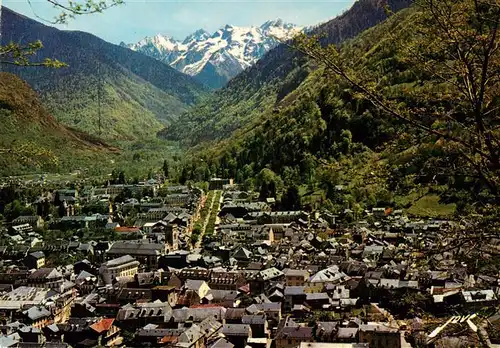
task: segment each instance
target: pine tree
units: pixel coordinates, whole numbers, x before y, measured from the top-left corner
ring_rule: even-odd
[[[169,178],[169,173],[170,175],[169,169],[169,165],[167,161],[168,160],[164,160],[162,168],[165,178]]]

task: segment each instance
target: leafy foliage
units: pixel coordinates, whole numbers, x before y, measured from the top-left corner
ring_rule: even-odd
[[[351,87],[363,99],[369,102],[389,116],[410,126],[412,130],[439,142],[439,147],[447,153],[452,153],[453,160],[461,165],[459,170],[463,176],[477,176],[493,195],[498,196],[499,188],[500,154],[497,146],[500,141],[498,129],[498,101],[496,97],[500,81],[498,74],[500,63],[498,28],[500,17],[500,7],[497,2],[488,0],[478,1],[444,1],[422,0],[417,3],[416,10],[411,19],[411,31],[417,30],[419,34],[410,33],[408,29],[401,29],[401,36],[391,38],[395,44],[395,54],[401,55],[400,61],[413,75],[413,83],[419,81],[427,88],[420,92],[418,87],[402,88],[397,99],[380,79],[379,73],[362,59],[341,55],[334,45],[323,49],[316,40],[303,37],[295,46],[303,52],[323,65],[326,69]],[[444,172],[451,170],[449,165],[443,165]]]
[[[67,65],[55,59],[46,58],[40,62],[33,62],[29,59],[36,54],[38,50],[43,48],[42,42],[38,40],[37,41],[29,43],[25,45],[21,45],[11,42],[7,44],[0,47],[0,62],[4,64],[9,64],[23,66],[39,66],[59,68]]]

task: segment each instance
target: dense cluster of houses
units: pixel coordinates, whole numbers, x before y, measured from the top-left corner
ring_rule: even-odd
[[[335,215],[327,211],[275,211],[274,200],[259,202],[255,193],[241,191],[229,180],[216,179],[209,188],[223,191],[220,204],[212,204],[218,216],[214,233],[202,235],[202,248],[194,248],[188,241],[194,224],[200,220],[206,196],[200,189],[183,186],[162,187],[155,181],[134,185],[114,185],[84,191],[62,189],[55,195],[40,198],[37,204],[59,201],[63,215],[49,224],[38,216],[19,216],[6,228],[0,250],[0,347],[94,347],[98,346],[210,348],[252,347],[301,348],[390,348],[426,346],[455,347],[498,343],[495,333],[500,325],[500,314],[483,321],[485,308],[493,309],[498,303],[499,278],[489,274],[470,274],[466,264],[457,259],[452,250],[433,253],[440,234],[455,227],[451,221],[409,219],[400,211],[378,208],[364,212],[366,219],[347,224],[343,222],[348,211]],[[46,228],[85,232],[78,238],[49,243],[43,240]],[[147,187],[152,197],[130,198],[116,205],[108,203],[125,190],[136,192]],[[75,262],[55,264],[54,254],[69,254],[83,256]],[[101,206],[101,213],[73,214],[85,206]],[[96,238],[94,231],[114,231],[113,238]],[[132,210],[136,213],[132,226],[121,224]]]

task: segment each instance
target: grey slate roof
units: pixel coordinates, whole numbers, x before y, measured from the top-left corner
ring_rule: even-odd
[[[263,314],[259,314],[261,315],[247,315],[243,316],[242,321],[243,324],[253,324],[264,325],[266,321],[266,316]]]
[[[250,329],[250,325],[242,324],[224,324],[222,329],[222,333],[227,336],[241,336],[246,337],[250,336],[251,332]]]
[[[44,258],[45,256],[43,252],[41,251],[35,251],[35,252],[28,254],[31,256],[37,259]]]
[[[46,309],[45,307],[39,306],[34,306],[23,312],[28,318],[34,321],[38,320],[39,319],[47,317],[51,315],[51,312]]]
[[[213,345],[209,346],[209,348],[233,348],[234,346],[233,344],[229,342],[224,338],[220,338],[220,339],[216,341]]]
[[[305,286],[286,286],[284,290],[284,295],[287,296],[294,296],[305,295]]]
[[[111,267],[118,266],[129,262],[136,261],[134,260],[136,259],[129,255],[125,255],[108,261],[105,264],[106,266]]]
[[[165,248],[163,244],[154,243],[138,242],[119,241],[115,242],[107,252],[109,254],[116,254],[131,255],[150,256],[161,255]]]
[[[288,339],[307,340],[312,338],[312,332],[313,328],[311,327],[304,327],[296,326],[294,327],[290,326],[286,326],[288,327],[284,327],[277,335],[277,338],[284,339]]]

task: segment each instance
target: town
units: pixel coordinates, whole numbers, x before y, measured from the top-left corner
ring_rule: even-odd
[[[212,178],[204,189],[193,185],[171,185],[159,178],[133,184],[48,183],[43,180],[3,182],[1,199],[11,201],[5,206],[0,248],[0,298],[1,328],[0,347],[191,347],[200,348],[263,347],[290,348],[467,347],[500,344],[500,315],[495,313],[499,292],[498,271],[481,266],[484,260],[473,255],[466,244],[456,243],[458,231],[465,230],[460,221],[413,218],[403,210],[380,207],[356,213],[348,209],[334,214],[326,210],[279,210],[278,197],[259,198],[259,193],[246,191],[231,179]],[[482,255],[490,263],[496,258],[497,246],[493,244]]]

